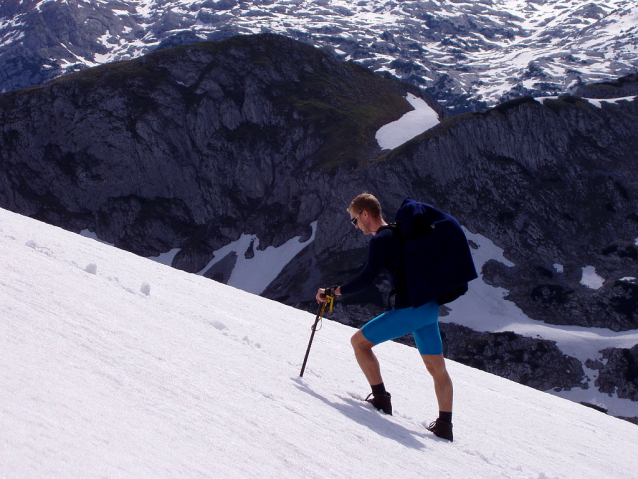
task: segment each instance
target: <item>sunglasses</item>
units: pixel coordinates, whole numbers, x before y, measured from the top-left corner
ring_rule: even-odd
[[[363,212],[362,210],[356,217],[355,217],[351,219],[351,224],[355,227],[356,227],[358,218]]]

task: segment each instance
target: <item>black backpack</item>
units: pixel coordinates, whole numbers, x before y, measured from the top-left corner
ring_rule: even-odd
[[[435,299],[439,305],[450,303],[468,291],[468,282],[478,277],[465,234],[456,219],[428,204],[415,201],[412,197],[407,197],[397,212],[394,222],[388,225],[399,238],[402,250],[401,257],[403,262],[397,286],[406,289],[414,307],[418,307]]]

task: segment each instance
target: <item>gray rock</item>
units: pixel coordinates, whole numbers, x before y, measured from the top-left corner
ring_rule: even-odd
[[[588,360],[585,365],[591,369],[595,369],[599,370],[599,375],[595,383],[599,390],[610,395],[616,394],[620,398],[626,398],[634,401],[638,401],[638,344],[630,349],[624,348],[608,348],[601,351],[603,361],[597,360]]]
[[[480,333],[455,324],[442,324],[441,329],[444,340],[444,352],[445,356],[456,361],[544,391],[554,388],[569,389],[576,387],[588,389],[582,365],[578,359],[567,356],[560,351],[554,342],[537,338],[523,337],[512,332],[492,333]]]

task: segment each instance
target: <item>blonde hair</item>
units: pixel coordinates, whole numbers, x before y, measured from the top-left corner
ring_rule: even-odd
[[[374,218],[378,218],[382,216],[382,209],[380,203],[377,198],[373,195],[367,192],[359,195],[352,200],[347,210],[350,213],[360,214],[362,211],[367,210],[370,215]]]

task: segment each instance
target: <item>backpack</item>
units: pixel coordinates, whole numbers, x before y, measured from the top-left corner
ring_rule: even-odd
[[[415,308],[434,300],[440,305],[453,301],[468,291],[468,282],[478,277],[464,232],[456,219],[428,204],[415,201],[412,197],[407,197],[397,212],[394,223],[387,225],[400,237],[403,277],[398,283],[403,283]]]

